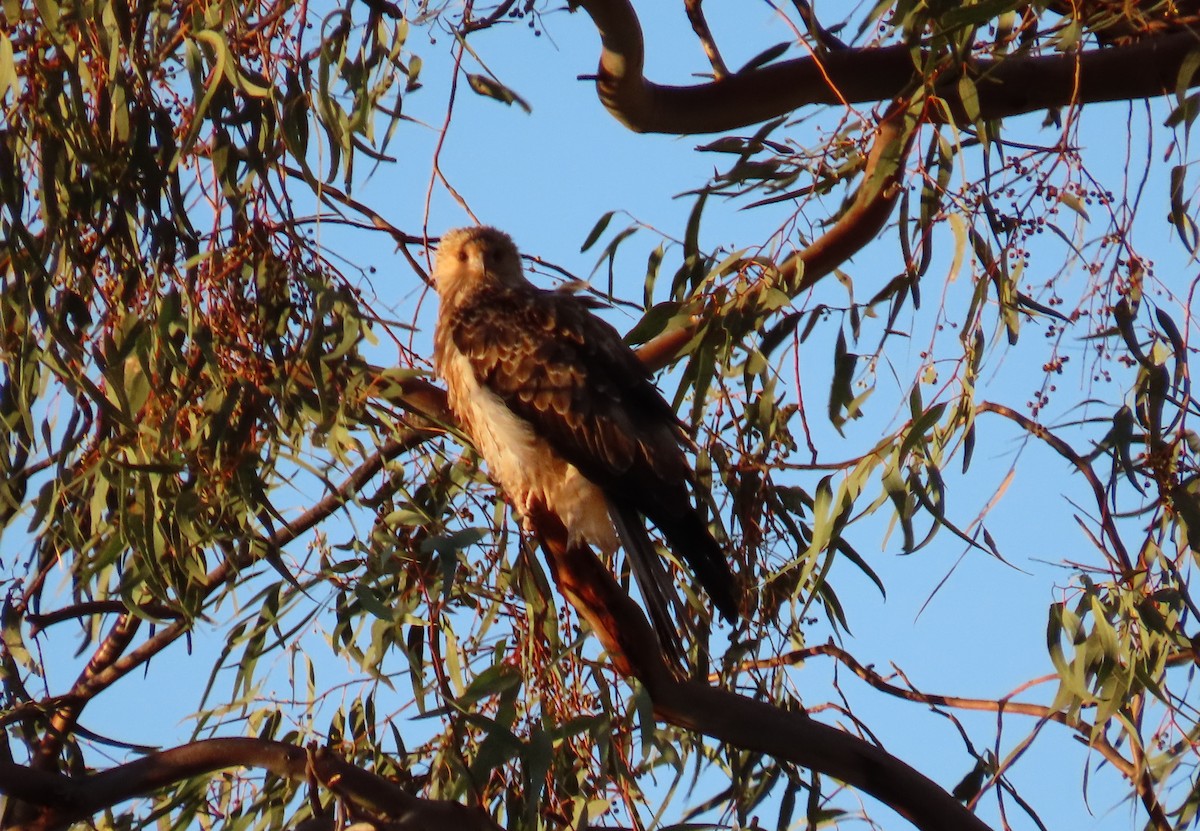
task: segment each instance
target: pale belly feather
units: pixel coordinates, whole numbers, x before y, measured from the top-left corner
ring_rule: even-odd
[[[609,555],[617,549],[618,543],[603,491],[581,474],[577,468],[557,455],[549,444],[535,434],[530,423],[513,413],[497,395],[479,384],[468,361],[452,348],[447,358],[456,363],[456,371],[448,374],[458,382],[447,385],[451,406],[465,423],[491,474],[520,513],[528,517],[530,503],[540,502],[556,513],[567,529],[571,542],[587,542]]]

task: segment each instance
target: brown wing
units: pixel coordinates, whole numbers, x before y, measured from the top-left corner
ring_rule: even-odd
[[[605,491],[611,501],[644,514],[665,534],[673,549],[689,563],[719,609],[730,620],[736,616],[733,581],[726,559],[694,507],[688,487],[692,474],[681,446],[683,435],[673,410],[652,383],[647,370],[613,327],[589,312],[584,301],[569,294],[491,285],[476,292],[469,301],[453,311],[448,323],[455,346],[470,362],[478,379],[532,426],[559,454]]]
[[[478,379],[524,419],[564,457],[605,490],[623,483],[631,473],[650,474],[656,478],[688,476],[678,447],[673,412],[649,380],[648,373],[611,326],[589,313],[574,297],[532,289],[523,292],[504,286],[477,291],[472,300],[455,311],[449,324],[455,346],[469,360]],[[674,453],[662,451],[664,441]]]

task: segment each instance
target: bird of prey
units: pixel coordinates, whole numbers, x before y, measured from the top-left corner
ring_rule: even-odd
[[[672,550],[688,564],[722,616],[732,623],[738,614],[738,593],[727,560],[692,501],[693,472],[683,451],[689,440],[674,411],[652,383],[649,372],[613,327],[592,313],[589,300],[574,293],[538,289],[524,277],[518,252],[508,234],[483,226],[453,230],[441,238],[433,276],[440,303],[434,339],[434,367],[447,386],[449,404],[508,499],[526,520],[541,508],[556,516],[567,530],[569,544],[588,543],[610,556],[621,541],[659,636],[678,639],[666,598],[678,599],[644,525],[646,518],[664,535]]]

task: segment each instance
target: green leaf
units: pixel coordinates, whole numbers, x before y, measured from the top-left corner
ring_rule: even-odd
[[[974,82],[965,72],[960,78],[958,84],[958,94],[969,123],[974,124],[980,120],[980,108],[978,91]]]
[[[535,725],[523,750],[522,757],[526,787],[526,801],[525,824],[529,829],[537,826],[536,820],[543,802],[541,798],[546,777],[554,760],[554,744],[550,734],[539,726]]]
[[[832,424],[841,432],[841,428],[849,419],[861,417],[860,405],[871,390],[857,397],[853,394],[853,383],[858,356],[849,352],[847,346],[845,331],[840,329],[835,347],[833,377],[831,383],[828,408],[829,418]]]
[[[1177,76],[1175,93],[1178,104],[1182,106],[1198,69],[1200,71],[1200,48],[1192,48],[1181,62]]]
[[[1003,14],[1027,5],[1016,0],[977,0],[977,2],[951,4],[947,4],[948,10],[941,14],[940,19],[943,26],[947,29],[957,28],[963,26],[982,26]]]
[[[794,41],[785,41],[776,44],[764,50],[749,60],[739,69],[733,74],[740,74],[750,72],[773,61],[785,53],[792,45]]]
[[[669,325],[678,317],[683,304],[676,302],[665,302],[656,305],[646,311],[644,315],[625,336],[626,343],[639,344],[645,343],[668,329]]]
[[[6,597],[0,610],[0,624],[2,628],[3,642],[8,653],[18,664],[34,674],[40,674],[40,670],[25,645],[21,625],[22,621],[17,614],[10,595]]]
[[[653,298],[654,288],[665,253],[665,243],[661,243],[648,255],[643,294],[643,305],[648,308],[654,305]]]
[[[20,94],[20,86],[16,69],[15,58],[11,40],[7,38],[0,38],[0,104],[2,104],[11,92],[14,99]]]
[[[355,585],[355,595],[365,611],[382,620],[391,621],[395,619],[395,611],[377,591],[363,583]]]
[[[469,73],[467,77],[470,88],[479,95],[497,100],[508,105],[516,104],[527,113],[532,113],[531,106],[520,96],[508,87],[493,78],[484,75]]]
[[[1064,190],[1059,193],[1060,202],[1070,208],[1082,217],[1086,221],[1090,221],[1090,217],[1084,206],[1083,202],[1077,194]]]
[[[486,781],[488,774],[495,769],[518,757],[524,749],[524,743],[509,729],[497,721],[474,715],[469,719],[472,723],[485,729],[486,734],[470,766],[472,780],[479,782]]]
[[[589,232],[580,248],[580,252],[586,252],[601,236],[617,211],[609,211],[602,215]]]
[[[684,238],[683,253],[684,261],[673,282],[672,294],[677,297],[686,290],[694,290],[704,278],[706,261],[701,252],[699,240],[701,221],[707,198],[707,193],[701,193],[697,197],[688,218]]]
[[[928,409],[915,420],[907,431],[900,448],[899,455],[901,459],[905,459],[917,443],[923,441],[929,431],[941,418],[946,408],[947,404],[943,402]]]
[[[226,74],[226,67],[229,60],[228,44],[219,32],[204,30],[195,33],[187,42],[187,63],[193,82],[194,91],[199,94],[199,100],[194,109],[188,129],[179,143],[175,157],[170,165],[173,172],[182,159],[189,154],[206,120],[209,107]],[[201,67],[200,50],[195,46],[196,42],[205,44],[213,51],[214,57],[213,67],[206,83],[201,78]]]
[[[887,597],[886,588],[879,575],[872,569],[867,561],[847,542],[840,538],[835,541],[833,546],[839,555],[843,556],[856,566],[866,576],[875,584],[883,598]]]

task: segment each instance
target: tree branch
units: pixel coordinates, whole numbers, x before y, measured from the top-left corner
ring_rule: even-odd
[[[819,655],[829,656],[845,666],[856,676],[874,688],[888,695],[933,707],[1023,715],[1059,724],[1073,731],[1078,737],[1096,750],[1133,784],[1137,786],[1139,775],[1137,767],[1120,753],[1103,735],[1095,735],[1095,725],[1083,719],[1069,716],[1063,711],[1032,703],[1013,701],[1007,697],[995,700],[926,693],[893,684],[869,667],[865,667],[851,655],[831,642],[794,651],[771,661],[758,661],[745,665],[749,668],[781,663],[801,663],[809,658]],[[1059,676],[1053,675],[1038,681],[1057,680]]]
[[[859,738],[810,718],[804,712],[792,712],[698,681],[681,681],[671,673],[658,646],[654,631],[641,610],[620,587],[598,558],[586,546],[568,546],[565,529],[556,519],[534,509],[532,519],[558,588],[596,633],[619,672],[641,681],[652,700],[656,717],[665,722],[710,736],[742,749],[758,751],[834,777],[876,797],[913,822],[921,831],[987,831],[987,826],[945,790],[898,759]]]
[[[916,117],[908,111],[908,101],[894,101],[880,120],[866,162],[861,183],[849,208],[827,231],[805,248],[786,258],[780,265],[780,288],[792,297],[813,286],[877,237],[891,215],[899,197],[907,158],[916,134]],[[927,119],[928,110],[921,114],[921,120]]]
[[[900,100],[892,103],[879,122],[865,165],[861,182],[849,207],[826,232],[804,248],[795,251],[780,262],[773,286],[792,298],[809,289],[877,237],[891,215],[902,190],[900,183],[905,170],[905,163],[916,134],[916,125],[927,113],[913,114],[907,101]],[[641,347],[637,353],[644,363],[653,370],[664,368],[677,357],[679,350],[689,343],[703,321],[697,316],[689,325],[664,332]]]
[[[191,620],[179,619],[162,628],[126,654],[141,620],[130,612],[120,616],[68,693],[53,700],[58,706],[51,717],[50,726],[39,745],[33,767],[43,771],[55,770],[63,740],[73,730],[84,707],[99,693],[133,670],[147,662],[191,629]],[[278,550],[336,511],[391,459],[428,438],[430,434],[418,428],[390,440],[349,475],[343,483],[294,521],[279,529],[263,542],[269,550]],[[413,399],[425,412],[446,416],[444,393],[426,382],[414,383]],[[243,569],[254,563],[251,556],[230,558],[219,564],[207,575],[202,592],[207,595],[225,583],[231,570]],[[9,821],[18,822],[28,818],[28,813],[22,805],[11,805],[7,808]]]
[[[701,44],[702,48],[712,67],[714,78],[719,80],[729,76],[729,71],[721,55],[713,37],[702,8],[702,0],[685,0],[684,4],[686,13],[694,31]]]
[[[89,690],[96,677],[107,672],[128,647],[140,626],[141,619],[127,611],[119,616],[73,685],[71,691],[60,699],[59,706],[50,719],[49,727],[39,743],[33,759],[33,767],[38,770],[49,771],[57,770],[60,754],[64,741],[74,730],[80,713],[93,695]]]
[[[27,613],[24,619],[29,623],[31,637],[47,627],[63,622],[100,614],[122,613],[130,608],[125,602],[118,600],[94,600],[82,602],[44,613]],[[164,604],[151,602],[138,605],[138,610],[149,616],[167,619],[173,619],[180,616],[179,612]]]
[[[691,135],[727,131],[758,123],[811,104],[831,105],[885,101],[901,95],[914,80],[915,71],[909,47],[903,44],[883,47],[849,48],[772,64],[714,81],[690,86],[668,86],[649,81],[643,76],[645,51],[641,26],[630,0],[574,0],[590,16],[601,37],[602,49],[595,83],[600,100],[615,118],[633,131]],[[989,120],[1073,104],[1143,99],[1174,90],[1183,61],[1200,43],[1196,34],[1187,31],[1142,39],[1130,44],[1072,53],[1032,56],[1020,54],[975,62],[969,67],[979,95],[979,118]],[[939,83],[937,94],[951,104],[953,118],[960,123],[966,118],[956,91],[957,71],[949,71]],[[1200,84],[1200,74],[1190,84]]]
[[[42,808],[39,818],[9,827],[14,831],[52,831],[86,819],[125,800],[147,796],[164,787],[186,779],[233,767],[262,768],[281,778],[304,783],[311,772],[318,782],[358,808],[381,816],[394,829],[473,829],[497,831],[498,827],[483,811],[453,802],[417,798],[386,779],[352,765],[328,749],[311,747],[307,749],[281,742],[250,737],[201,740],[147,756],[124,765],[84,777],[71,777],[37,770],[10,762],[0,762],[0,791]]]

